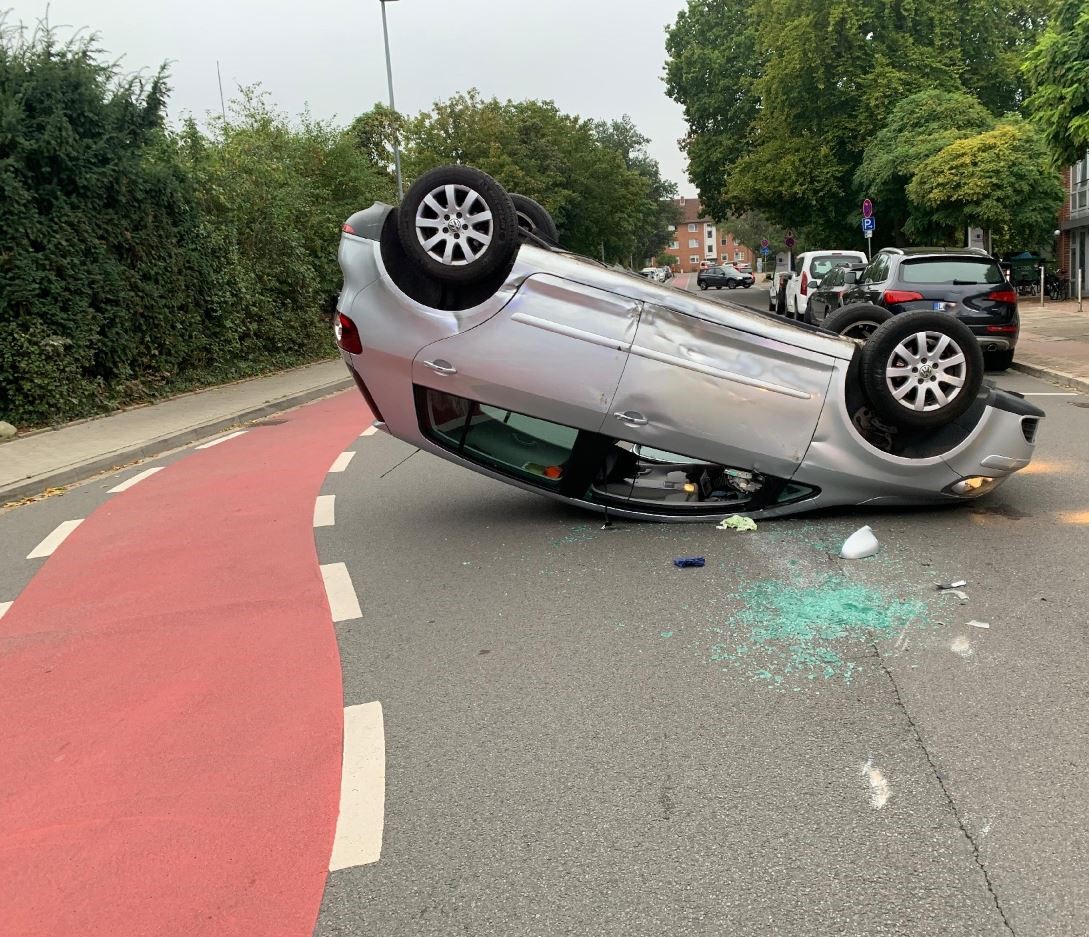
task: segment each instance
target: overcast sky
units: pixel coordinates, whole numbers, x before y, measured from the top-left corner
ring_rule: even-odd
[[[486,97],[553,99],[562,110],[589,118],[615,118],[627,112],[651,142],[650,149],[666,177],[679,184],[682,194],[694,195],[677,142],[685,130],[681,108],[663,93],[664,29],[685,4],[680,0],[643,4],[627,0],[398,0],[387,4],[397,108],[414,114],[437,100],[476,86]],[[48,19],[55,25],[89,28],[99,34],[101,45],[130,72],[171,61],[171,117],[190,111],[199,117],[220,107],[215,62],[221,65],[226,96],[240,84],[261,83],[281,108],[295,115],[308,103],[315,114],[345,122],[387,96],[379,0],[122,0],[51,0]],[[46,0],[0,0],[0,10],[9,9],[8,22],[32,23],[45,14]]]

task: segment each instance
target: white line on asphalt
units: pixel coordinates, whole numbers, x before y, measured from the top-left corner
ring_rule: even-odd
[[[150,468],[131,477],[110,489],[107,493],[120,493],[132,487],[141,481],[162,470],[166,466],[159,466]]]
[[[2,619],[6,613],[11,607],[13,604],[13,602],[0,602],[0,619]]]
[[[377,432],[377,428],[372,425],[365,429],[360,435],[361,438],[369,437]]]
[[[881,809],[886,803],[891,795],[891,787],[879,768],[874,766],[871,757],[862,767],[862,773],[869,783],[871,804],[874,809]]]
[[[327,527],[335,525],[335,495],[326,495],[322,496],[318,496],[315,503],[313,522],[313,527]]]
[[[344,472],[355,455],[355,451],[347,451],[340,454],[329,469],[330,473]]]
[[[1023,396],[1081,396],[1081,394],[1068,392],[1023,392]]]
[[[350,576],[345,563],[321,564],[321,572],[326,590],[333,621],[338,622],[361,618],[362,612]]]
[[[60,524],[27,555],[27,559],[49,557],[84,520],[80,519],[66,521]]]
[[[206,449],[240,436],[246,433],[246,430],[241,430],[226,435],[195,447],[197,449]]]
[[[384,720],[380,701],[344,708],[344,738],[340,806],[329,870],[334,871],[375,862],[380,859],[384,824],[385,764]]]

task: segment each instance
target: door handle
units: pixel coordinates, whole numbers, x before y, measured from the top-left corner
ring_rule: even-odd
[[[646,417],[637,412],[631,411],[626,412],[616,412],[612,415],[617,419],[632,425],[639,426],[646,425],[648,421]]]
[[[434,361],[423,361],[424,365],[440,374],[447,375],[452,375],[457,373],[457,369],[441,359]]]

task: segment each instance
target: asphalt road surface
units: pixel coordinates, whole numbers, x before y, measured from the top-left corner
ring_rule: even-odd
[[[183,451],[0,514],[0,601],[23,602],[55,562],[72,561],[88,531],[45,560],[25,557],[65,520],[114,518],[114,540],[150,513],[181,523],[202,499],[215,501],[214,518],[268,516],[267,537],[291,511],[292,479],[261,480],[320,443],[325,466],[341,448],[356,453],[307,493],[336,511],[313,530],[318,564],[343,567],[359,605],[334,626],[346,712],[380,712],[381,783],[348,788],[378,793],[378,846],[327,875],[315,935],[625,935],[1071,935],[1089,934],[1086,659],[1089,615],[1089,399],[1010,373],[999,384],[1028,394],[1047,411],[1033,465],[984,501],[950,510],[831,513],[765,522],[748,534],[695,525],[620,524],[603,531],[600,519],[478,477],[379,434],[358,438],[367,416],[352,394],[299,410],[206,452]],[[328,773],[308,768],[324,749],[315,747],[265,773],[260,790],[294,797],[267,832],[267,853],[306,852],[307,828],[293,833],[307,796],[328,813]],[[238,575],[259,577],[264,593],[212,608],[223,620],[252,613],[254,652],[292,637],[260,622],[286,604],[302,622],[310,602],[275,547]],[[247,934],[243,892],[196,919],[172,917],[157,933]],[[222,866],[259,889],[265,880],[235,865],[260,862],[257,852],[231,857],[231,838],[249,833],[227,821],[182,868],[228,854]],[[189,564],[203,520],[173,540],[169,524],[153,529],[171,544],[148,561]],[[866,523],[883,547],[873,559],[851,562],[836,557],[843,539]],[[310,666],[303,660],[297,686],[286,671],[268,671],[299,708],[306,708]],[[161,464],[168,469],[121,494],[108,493],[120,480]],[[302,933],[286,911],[260,933]],[[191,640],[218,647],[214,615]],[[676,569],[671,560],[682,555],[705,555],[703,569]],[[962,579],[964,598],[938,593],[936,584]],[[293,879],[283,876],[267,901],[286,900]],[[237,759],[239,772],[267,754],[257,748]],[[112,875],[110,859],[90,857],[99,877]],[[331,428],[299,441],[317,418]],[[45,700],[19,692],[29,714]],[[188,606],[198,599],[165,592],[166,600]],[[140,809],[169,813],[166,800]],[[127,731],[122,720],[102,736]]]

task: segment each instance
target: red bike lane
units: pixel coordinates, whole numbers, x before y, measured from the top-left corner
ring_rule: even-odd
[[[14,937],[155,937],[207,935],[310,935],[317,918],[336,824],[340,781],[343,707],[338,648],[314,548],[313,502],[333,459],[357,437],[368,417],[355,394],[341,394],[289,413],[278,425],[260,426],[219,446],[192,453],[98,508],[48,560],[0,622],[0,933]]]

